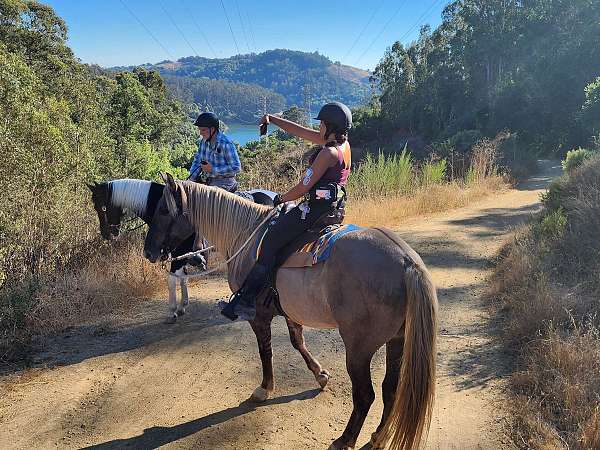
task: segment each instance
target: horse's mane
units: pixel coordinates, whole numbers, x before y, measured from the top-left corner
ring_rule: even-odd
[[[148,195],[152,182],[144,180],[134,179],[119,179],[108,182],[111,195],[110,200],[112,204],[130,210],[138,216],[143,217],[146,212]]]
[[[218,239],[214,241],[221,250],[226,250],[242,236],[248,236],[256,227],[261,219],[265,217],[271,209],[270,207],[256,204],[240,196],[228,192],[223,189],[188,181],[180,183],[187,196],[187,205],[189,213],[189,219],[196,231],[206,236],[212,236]],[[165,196],[169,210],[174,212],[173,196]]]

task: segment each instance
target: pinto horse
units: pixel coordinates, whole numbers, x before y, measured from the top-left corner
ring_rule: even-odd
[[[150,224],[158,203],[163,194],[164,186],[159,183],[135,179],[120,179],[111,181],[93,184],[88,186],[92,193],[92,199],[98,216],[101,234],[104,239],[111,239],[119,236],[121,229],[121,222],[126,210],[143,220],[146,224]],[[178,316],[185,314],[185,309],[189,302],[187,279],[181,276],[185,274],[185,266],[189,264],[196,265],[199,263],[188,258],[171,262],[167,281],[169,292],[169,314],[166,319],[166,323],[175,323]],[[244,197],[264,205],[273,205],[274,192],[263,190],[252,190],[239,193]],[[191,233],[184,240],[171,250],[172,257],[177,257],[193,251],[196,238],[195,233]],[[177,308],[177,281],[179,277],[181,296],[180,306]]]
[[[352,384],[353,410],[343,434],[330,445],[333,450],[353,448],[374,398],[370,367],[373,355],[381,346],[386,345],[386,372],[382,387],[384,407],[381,421],[372,438],[373,447],[407,450],[418,450],[429,427],[434,400],[437,321],[437,295],[432,279],[421,258],[409,245],[391,231],[383,228],[364,228],[344,234],[335,242],[327,260],[311,267],[278,269],[276,279],[280,305],[290,325],[302,331],[302,325],[318,328],[338,328],[346,349],[346,365]],[[156,211],[146,237],[144,253],[152,263],[160,256],[161,247],[179,242],[192,230],[205,236],[228,258],[235,254],[258,228],[261,236],[271,209],[242,199],[224,191],[188,182],[176,182],[167,173],[165,191]],[[263,372],[263,379],[251,398],[265,401],[273,389],[273,375],[270,325],[274,314],[274,302],[265,301],[266,292],[257,297],[257,312],[250,324],[257,337]],[[240,287],[255,261],[260,238],[245,247],[228,265],[228,281],[233,291]],[[321,367],[317,361],[308,359],[307,364],[314,373]]]

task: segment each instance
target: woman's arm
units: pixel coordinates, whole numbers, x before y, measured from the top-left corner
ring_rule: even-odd
[[[321,137],[319,131],[308,128],[283,118],[267,114],[261,120],[260,124],[267,124],[272,123],[278,126],[278,127],[291,134],[319,145],[324,145],[326,142]]]
[[[328,168],[334,165],[337,161],[337,150],[333,148],[327,148],[320,151],[317,157],[310,168],[306,171],[305,175],[299,183],[287,192],[280,196],[281,202],[286,202],[298,199],[305,195],[323,175]]]

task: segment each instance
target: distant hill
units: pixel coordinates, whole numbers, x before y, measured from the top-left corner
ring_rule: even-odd
[[[270,96],[266,92],[252,86],[259,86],[284,97],[286,106],[298,105],[303,107],[309,102],[313,110],[327,101],[338,100],[353,106],[360,104],[368,97],[370,91],[368,71],[335,63],[317,52],[311,53],[278,49],[256,54],[239,55],[224,59],[213,59],[198,57],[184,57],[175,62],[165,61],[155,64],[145,64],[144,68],[157,70],[163,75],[174,92],[181,100],[189,102],[192,97],[195,104],[218,104],[220,99],[218,94],[213,95],[211,100],[203,98],[212,87],[206,83],[195,83],[188,79],[224,80],[233,83],[244,83],[245,87],[233,90],[247,97],[245,102],[254,102],[261,110],[264,97],[269,97],[273,103],[279,103],[278,97]],[[248,92],[257,97],[248,99]],[[215,85],[215,91],[224,91],[220,85],[218,90]],[[193,91],[195,85],[200,89]],[[178,77],[187,79],[178,81]]]

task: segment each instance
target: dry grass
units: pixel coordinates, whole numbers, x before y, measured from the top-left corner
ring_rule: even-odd
[[[5,290],[0,301],[0,360],[17,357],[32,335],[42,335],[57,332],[67,327],[88,323],[108,314],[117,313],[131,306],[134,301],[149,297],[163,284],[165,276],[159,265],[150,264],[143,256],[143,241],[140,236],[132,236],[113,243],[99,242],[89,259],[78,266],[54,275],[46,275],[28,283],[21,283],[17,288]]]
[[[133,301],[150,297],[164,282],[165,274],[159,265],[149,263],[143,256],[143,241],[136,238],[105,246],[99,253],[94,255],[84,269],[59,274],[53,281],[45,284],[36,292],[36,304],[26,316],[29,330],[37,334],[51,333],[70,325],[83,323],[96,317],[131,307]]]
[[[380,198],[368,198],[349,201],[347,207],[346,222],[366,226],[391,226],[401,223],[410,218],[426,214],[444,211],[466,206],[475,201],[507,188],[507,184],[503,178],[498,176],[493,176],[469,185],[458,182],[434,185],[420,189],[411,195],[401,196],[391,196]]]
[[[546,209],[538,220],[518,232],[513,240],[505,249],[493,277],[489,294],[497,303],[506,346],[515,356],[515,370],[511,380],[515,396],[514,406],[513,441],[520,448],[546,449],[555,448],[590,450],[600,448],[600,307],[598,303],[598,282],[600,229],[596,226],[599,219],[600,197],[600,159],[584,165],[580,171],[554,185],[545,201]]]

